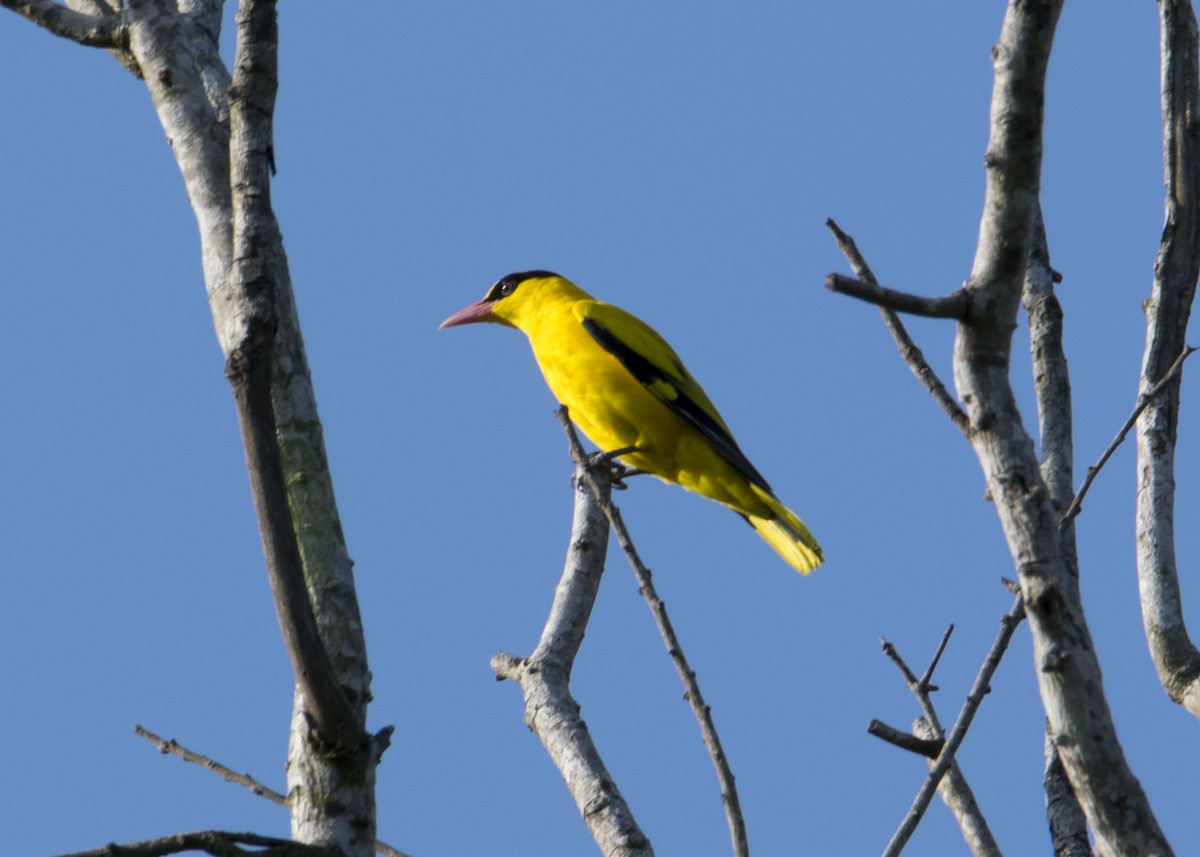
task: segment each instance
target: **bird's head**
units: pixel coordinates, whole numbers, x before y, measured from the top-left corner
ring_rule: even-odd
[[[522,329],[525,321],[541,310],[554,298],[571,299],[586,295],[568,280],[552,272],[541,270],[535,270],[510,274],[500,279],[488,290],[483,299],[456,312],[440,324],[439,329],[479,322],[499,323]]]

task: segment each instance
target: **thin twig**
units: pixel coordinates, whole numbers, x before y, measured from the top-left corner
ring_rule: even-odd
[[[901,656],[895,646],[889,642],[884,641],[884,652],[899,668],[909,689],[916,697],[925,715],[914,722],[911,735],[874,720],[868,728],[868,732],[900,748],[924,756],[931,768],[939,758],[946,745],[945,734],[930,694],[937,689],[932,683],[933,674],[944,653],[954,628],[951,624],[944,633],[930,662],[922,676],[918,679]],[[1000,851],[970,787],[956,760],[952,759],[937,789],[943,800],[955,817],[965,840],[976,857],[999,857]]]
[[[964,435],[968,433],[970,426],[968,417],[951,395],[944,384],[925,359],[923,353],[914,343],[896,311],[883,306],[878,306],[881,315],[899,349],[902,358],[916,377]],[[840,250],[847,259],[856,275],[864,283],[879,284],[852,237],[845,234],[831,217],[825,223],[833,234]]]
[[[934,655],[918,683],[918,687],[924,690],[937,690],[931,684],[933,674],[944,652],[955,627],[954,624],[950,624],[944,634]]]
[[[1132,413],[1096,463],[1088,468],[1084,479],[1071,504],[1060,520],[1060,528],[1064,528],[1082,511],[1082,502],[1099,472],[1123,441],[1142,413],[1168,385],[1181,368],[1184,362],[1198,347],[1186,346],[1165,374],[1148,392],[1141,396]]]
[[[715,727],[710,708],[704,701],[694,671],[690,668],[667,614],[665,605],[658,596],[652,582],[651,573],[642,562],[624,524],[619,511],[596,483],[592,469],[587,466],[588,459],[564,405],[555,412],[567,435],[572,458],[581,467],[580,472],[608,520],[636,577],[640,592],[647,601],[667,650],[685,688],[685,695],[699,723],[704,743],[708,749],[716,770],[735,857],[748,857],[749,851],[745,824],[733,774]]]
[[[921,296],[899,291],[882,286],[875,282],[852,278],[832,272],[826,278],[826,288],[833,292],[847,295],[883,308],[918,316],[962,320],[968,315],[970,307],[970,297],[965,291],[960,289],[946,296],[936,297]]]
[[[264,798],[280,806],[290,807],[286,796],[261,783],[248,774],[241,774],[206,756],[187,749],[173,739],[165,739],[139,725],[135,725],[135,734],[155,744],[161,753],[175,755],[185,761],[205,768],[221,776],[225,781],[243,786],[256,795]],[[383,854],[387,857],[411,857],[406,853],[377,839],[375,846],[376,853]]]
[[[1002,618],[1000,630],[972,686],[971,690],[938,758],[931,766],[930,771],[908,813],[883,853],[884,857],[898,857],[922,818],[942,778],[954,762],[954,757],[966,734],[981,703],[990,689],[990,683],[1015,630],[1025,616],[1023,596],[1018,595],[1008,613]]]
[[[163,857],[167,855],[191,851],[199,851],[218,857],[333,857],[335,850],[330,848],[250,833],[236,833],[220,831],[196,831],[166,836],[151,840],[122,844],[111,843],[100,848],[68,854],[59,857]]]
[[[255,794],[287,808],[288,802],[286,796],[266,786],[247,774],[238,773],[208,757],[185,748],[173,739],[165,739],[139,725],[135,725],[135,734],[155,744],[161,753],[175,755],[187,762],[201,766],[221,776],[225,781],[243,786]]]
[[[909,689],[916,697],[925,716],[940,734],[942,727],[930,694],[938,689],[932,682],[932,676],[954,630],[952,623],[944,633],[937,649],[922,677],[918,678],[900,655],[896,647],[889,641],[883,639],[883,651],[896,665],[901,672]]]
[[[899,748],[927,758],[931,760],[936,760],[944,744],[944,739],[933,739],[921,738],[909,732],[897,729],[877,719],[872,719],[868,725],[867,733]]]

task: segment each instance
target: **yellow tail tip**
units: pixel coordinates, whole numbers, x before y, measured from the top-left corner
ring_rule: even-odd
[[[756,485],[754,489],[775,514],[773,518],[747,517],[749,522],[760,536],[790,565],[802,574],[808,574],[824,562],[823,549],[803,522],[771,494],[759,490]]]

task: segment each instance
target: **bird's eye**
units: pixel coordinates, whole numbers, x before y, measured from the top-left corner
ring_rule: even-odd
[[[501,281],[499,290],[501,296],[507,296],[512,294],[516,287],[516,282],[512,280]]]

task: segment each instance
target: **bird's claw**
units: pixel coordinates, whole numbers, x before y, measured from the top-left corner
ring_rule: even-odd
[[[628,446],[616,450],[595,452],[587,456],[587,467],[596,470],[602,470],[610,482],[613,488],[617,490],[624,490],[628,487],[623,480],[647,472],[641,469],[631,468],[617,461],[618,457],[637,451],[637,446]]]

